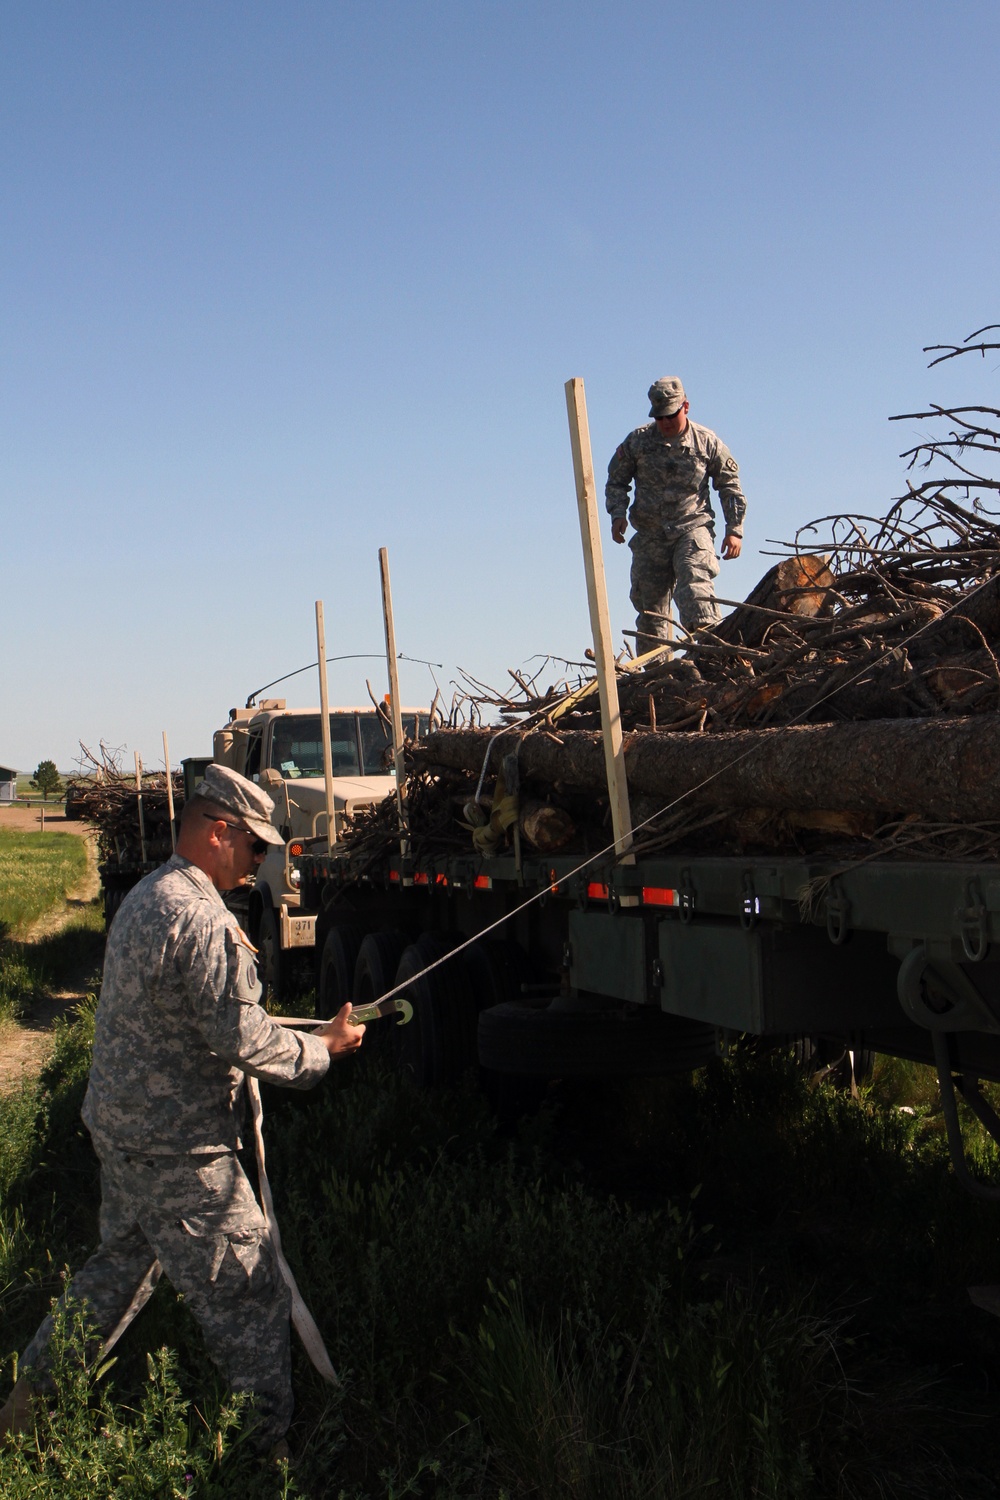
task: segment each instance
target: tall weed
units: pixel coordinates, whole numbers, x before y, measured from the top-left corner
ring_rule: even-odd
[[[152,1495],[167,1500],[188,1500],[195,1495],[209,1500],[239,1494],[252,1500],[299,1494],[286,1468],[265,1469],[244,1442],[240,1429],[248,1402],[236,1394],[199,1412],[181,1394],[173,1357],[165,1348],[146,1356],[146,1379],[135,1406],[127,1407],[115,1401],[106,1379],[116,1360],[112,1358],[88,1368],[85,1358],[87,1326],[84,1310],[71,1302],[67,1308],[56,1308],[53,1341],[52,1391],[34,1403],[34,1427],[11,1441],[4,1453],[2,1493],[7,1500],[49,1497],[53,1500],[148,1500]]]
[[[286,1251],[345,1384],[333,1394],[295,1352],[297,1492],[353,1500],[410,1495],[436,1500],[618,1500],[624,1496],[930,1500],[991,1495],[998,1448],[989,1431],[942,1409],[955,1396],[912,1372],[919,1360],[937,1378],[954,1363],[944,1345],[925,1358],[928,1336],[957,1328],[989,1370],[991,1327],[978,1334],[957,1305],[967,1270],[985,1271],[995,1250],[995,1214],[958,1193],[936,1136],[926,1137],[919,1116],[809,1088],[779,1060],[722,1063],[689,1081],[582,1087],[564,1092],[518,1139],[501,1136],[472,1086],[447,1094],[419,1093],[397,1077],[358,1074],[353,1086],[305,1093],[265,1089],[269,1164]],[[16,1494],[83,1495],[82,1474],[96,1475],[90,1494],[131,1493],[145,1464],[152,1495],[253,1494],[260,1481],[239,1438],[248,1416],[224,1401],[189,1313],[163,1283],[100,1380],[72,1364],[40,1430],[39,1447],[20,1453]],[[0,1135],[10,1147],[0,1180],[0,1356],[23,1346],[58,1287],[59,1267],[80,1262],[96,1240],[97,1169],[78,1118],[94,1019],[91,1005],[60,1029],[54,1056],[35,1088],[0,1102]],[[928,1286],[949,1297],[937,1323],[927,1315]],[[919,1314],[919,1337],[900,1333]],[[97,1454],[102,1431],[114,1450]]]

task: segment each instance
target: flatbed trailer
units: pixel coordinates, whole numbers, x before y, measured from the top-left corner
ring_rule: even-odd
[[[855,1083],[873,1051],[929,1063],[937,1068],[953,1161],[964,1185],[983,1196],[1000,1198],[1000,1190],[980,1182],[966,1167],[957,1099],[959,1094],[999,1142],[1000,1123],[979,1083],[1000,1080],[1000,862],[863,854],[783,855],[635,852],[582,381],[566,383],[587,586],[613,842],[600,851],[534,855],[515,837],[509,852],[423,856],[399,803],[399,845],[292,849],[303,908],[315,913],[319,1015],[393,994],[409,998],[414,1016],[405,1027],[376,1028],[370,1043],[424,1085],[451,1082],[476,1064],[496,1075],[547,1078],[676,1073],[695,1069],[742,1036],[800,1048]],[[478,805],[492,745],[507,726],[490,737],[474,799]],[[504,786],[515,789],[520,775],[514,754]],[[434,774],[433,744],[429,744],[420,769]]]
[[[978,1107],[977,1079],[1000,1080],[1000,865],[942,861],[844,860],[791,857],[640,856],[634,864],[584,863],[579,855],[536,858],[453,856],[412,865],[396,854],[360,869],[347,851],[300,858],[303,902],[316,909],[320,1012],[330,1014],[346,999],[368,1001],[409,980],[415,1021],[397,1041],[398,1060],[422,1084],[453,1080],[476,1062],[496,1072],[541,1077],[671,1073],[697,1067],[739,1035],[781,1044],[810,1039],[824,1057],[856,1059],[877,1051],[938,1065],[947,1102],[955,1087]],[[424,968],[461,948],[422,978]]]

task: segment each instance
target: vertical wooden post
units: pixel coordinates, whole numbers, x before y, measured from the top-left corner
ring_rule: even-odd
[[[175,813],[167,733],[163,729],[162,734],[165,768],[167,802],[172,851],[176,851],[176,832],[174,824]]]
[[[631,853],[632,831],[622,734],[597,507],[596,490],[583,379],[573,378],[565,386],[591,624],[595,655],[607,779],[616,852],[622,863],[635,863]]]
[[[328,846],[331,850],[337,841],[337,829],[332,767],[332,753],[324,615],[323,601],[315,602],[320,700],[321,732],[322,737],[325,792],[327,811],[327,828]]]
[[[383,546],[378,552],[380,571],[387,667],[390,691],[390,704],[397,805],[400,829],[400,853],[404,862],[409,856],[404,792],[405,778],[402,720],[397,658],[387,549]]]
[[[144,820],[144,814],[142,792],[142,764],[138,750],[134,753],[135,765],[135,776],[137,795],[137,805],[140,841],[140,854],[142,866],[147,862],[147,851]]]

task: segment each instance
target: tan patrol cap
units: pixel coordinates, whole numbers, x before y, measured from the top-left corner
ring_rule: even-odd
[[[651,403],[650,417],[674,416],[687,399],[680,377],[661,377],[649,388],[648,397]]]
[[[270,820],[274,807],[272,798],[256,784],[233,770],[220,764],[213,764],[207,767],[204,777],[195,789],[194,795],[210,802],[217,808],[234,814],[241,824],[267,843],[281,845],[285,842]]]

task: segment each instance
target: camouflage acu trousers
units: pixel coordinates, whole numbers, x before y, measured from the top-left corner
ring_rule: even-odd
[[[101,1165],[100,1246],[72,1279],[64,1296],[86,1305],[100,1340],[108,1337],[125,1314],[155,1258],[200,1325],[209,1354],[234,1390],[254,1393],[257,1445],[268,1448],[286,1432],[293,1410],[290,1358],[290,1298],[270,1246],[261,1212],[238,1160],[230,1153],[146,1157],[125,1152],[95,1136],[94,1143]],[[23,1367],[45,1377],[53,1321],[46,1318],[22,1357]]]
[[[689,631],[717,624],[722,616],[714,595],[714,581],[720,566],[715,550],[713,536],[706,525],[672,540],[652,537],[645,533],[635,532],[629,543],[633,556],[631,570],[631,601],[637,612],[638,649],[652,649],[656,642],[667,639],[667,616],[672,595],[682,626]]]

